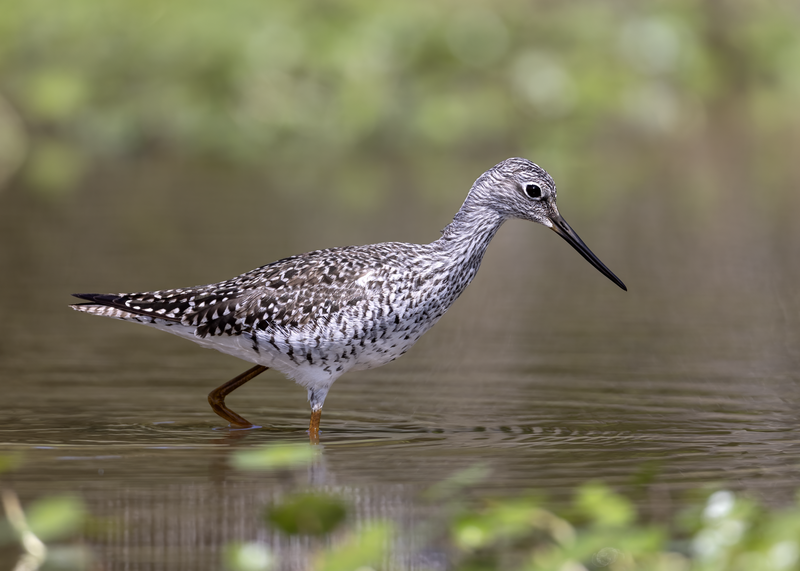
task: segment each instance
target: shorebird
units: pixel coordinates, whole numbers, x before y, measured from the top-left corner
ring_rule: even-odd
[[[225,405],[225,396],[269,368],[274,368],[307,389],[311,410],[309,434],[312,441],[317,441],[322,407],[332,384],[345,372],[379,367],[403,355],[436,323],[475,277],[488,245],[504,221],[515,218],[541,223],[561,236],[591,264],[624,291],[627,286],[598,259],[561,216],[556,205],[556,184],[545,170],[524,158],[510,158],[492,167],[476,180],[452,222],[443,229],[440,238],[430,244],[386,243],[319,250],[279,260],[223,282],[207,285],[139,293],[99,294],[72,294],[89,302],[71,306],[74,310],[148,325],[256,364],[253,368],[218,387],[207,396],[213,411],[236,428],[255,426]]]

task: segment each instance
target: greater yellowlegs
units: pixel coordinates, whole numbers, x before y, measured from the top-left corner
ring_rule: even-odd
[[[236,428],[254,425],[225,406],[224,397],[271,366],[307,389],[312,412],[309,427],[310,438],[317,439],[323,402],[334,381],[347,371],[368,369],[386,364],[408,351],[442,316],[475,277],[488,244],[505,220],[516,218],[538,222],[555,231],[604,275],[625,291],[625,285],[589,249],[557,211],[555,182],[545,170],[525,159],[511,157],[479,176],[452,222],[444,228],[439,239],[429,244],[386,243],[321,250],[286,258],[217,284],[132,294],[73,294],[90,302],[72,305],[75,310],[149,325],[256,364],[256,366],[212,391],[207,397],[214,411]]]

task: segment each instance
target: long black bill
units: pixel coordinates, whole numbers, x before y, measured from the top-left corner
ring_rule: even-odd
[[[581,239],[560,215],[561,214],[557,214],[549,218],[553,224],[552,229],[560,236],[564,239],[591,264],[604,275],[626,292],[627,290],[625,284],[599,260],[595,254],[589,249]]]

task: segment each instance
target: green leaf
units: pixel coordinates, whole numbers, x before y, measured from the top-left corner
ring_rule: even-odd
[[[42,541],[48,541],[65,537],[78,531],[86,516],[85,506],[81,500],[73,496],[56,496],[42,499],[34,503],[27,511],[27,522],[32,532]]]
[[[313,568],[317,571],[352,571],[362,568],[377,567],[382,561],[389,546],[394,533],[394,527],[389,522],[376,522],[354,534],[350,539],[322,554]]]
[[[232,456],[231,462],[234,468],[246,470],[269,470],[298,467],[310,464],[319,455],[319,449],[308,444],[298,444],[294,445],[275,445],[254,449],[238,451]]]
[[[596,526],[622,526],[631,524],[636,516],[635,510],[631,502],[626,498],[613,492],[603,484],[595,483],[590,483],[581,487],[576,498],[576,506],[580,511],[591,519]]]
[[[344,504],[340,499],[327,495],[312,493],[304,493],[288,497],[283,503],[268,508],[267,515],[268,521],[284,532],[290,534],[311,534],[316,535],[328,533],[338,526],[345,518],[347,510]]]

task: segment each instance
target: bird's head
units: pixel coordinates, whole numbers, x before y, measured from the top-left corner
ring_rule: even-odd
[[[625,284],[597,258],[559,213],[556,202],[557,192],[555,183],[550,175],[542,168],[526,159],[520,158],[510,158],[498,164],[486,172],[477,180],[470,194],[475,203],[495,211],[505,219],[516,218],[537,222],[551,229],[565,240],[599,271],[622,289],[627,291]]]

